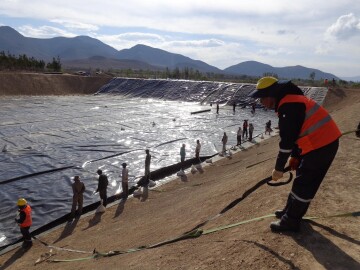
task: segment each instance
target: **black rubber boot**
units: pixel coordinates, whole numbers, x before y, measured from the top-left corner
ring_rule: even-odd
[[[289,204],[290,202],[293,198],[294,197],[290,194],[289,193],[286,205],[283,210],[276,210],[274,214],[275,214],[276,218],[281,219],[282,217],[286,212],[289,207]]]
[[[298,232],[300,229],[300,223],[296,222],[293,223],[288,221],[284,221],[282,218],[281,220],[272,222],[270,225],[271,230],[274,232],[287,232],[285,231],[292,232]]]
[[[25,240],[22,245],[23,250],[24,249],[28,249],[32,247],[32,245],[33,245],[31,240],[29,241],[30,240]]]
[[[298,232],[300,228],[300,225],[302,218],[305,214],[310,204],[310,202],[302,202],[298,200],[291,196],[290,200],[288,202],[288,209],[287,209],[285,214],[282,216],[280,221],[272,222],[270,225],[271,230],[275,232],[287,232],[285,231],[294,232]]]
[[[286,210],[276,210],[274,214],[275,214],[276,218],[281,219],[282,217],[286,212]]]

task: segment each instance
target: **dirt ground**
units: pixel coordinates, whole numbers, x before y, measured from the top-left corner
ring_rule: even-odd
[[[106,75],[100,76],[102,75],[88,77],[68,74],[54,74],[32,73],[10,72],[0,72],[0,79],[1,85],[0,92],[0,96],[5,95],[67,95],[88,94],[92,94],[98,91],[100,87],[109,82],[112,78]]]
[[[20,247],[0,257],[1,269],[191,269],[347,269],[360,269],[360,217],[342,217],[319,219],[303,223],[301,232],[284,234],[272,233],[268,224],[276,218],[271,217],[251,222],[195,238],[183,240],[158,247],[109,257],[101,257],[82,260],[56,263],[47,261],[35,266],[35,261],[51,249],[35,240],[33,247],[25,253]],[[217,214],[232,201],[241,197],[244,192],[269,175],[273,168],[278,150],[279,137],[275,136],[244,151],[237,152],[231,159],[225,158],[209,166],[204,167],[204,173],[200,174],[188,175],[188,182],[174,181],[150,191],[146,202],[131,197],[124,203],[117,203],[108,209],[104,214],[84,216],[77,222],[67,224],[39,237],[42,241],[54,246],[90,252],[95,249],[99,252],[122,251],[141,246],[154,244],[180,235]],[[360,171],[359,160],[360,140],[352,133],[341,138],[339,150],[335,160],[308,211],[307,216],[323,216],[360,211],[359,180]],[[284,206],[291,185],[272,187],[263,185],[234,207],[222,215],[208,222],[202,229],[210,229],[270,214]],[[325,102],[325,107],[329,110],[343,132],[355,129],[360,120],[360,90],[330,89]],[[88,257],[92,255],[53,249],[54,256],[49,259],[74,259]]]

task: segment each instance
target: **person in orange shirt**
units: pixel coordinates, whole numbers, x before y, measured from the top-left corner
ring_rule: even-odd
[[[19,214],[17,219],[16,217],[15,220],[19,226],[20,227],[20,231],[23,236],[24,241],[22,247],[25,248],[29,248],[33,245],[32,244],[31,236],[29,231],[32,224],[32,210],[30,206],[24,198],[20,198],[17,202],[18,210]]]
[[[284,172],[284,168],[290,156],[289,164],[292,170],[296,170],[296,174],[291,191],[284,209],[276,211],[275,214],[280,220],[276,222],[272,222],[270,226],[271,230],[276,232],[289,231],[299,232],[302,217],[305,215],[312,200],[316,194],[337,152],[339,144],[340,131],[336,124],[326,110],[314,101],[303,94],[302,90],[290,81],[280,82],[275,77],[263,77],[258,82],[254,91],[249,95],[254,98],[260,98],[260,102],[267,108],[273,109],[277,112],[279,120],[279,129],[280,133],[279,152],[276,161],[275,167],[272,173],[272,180],[276,181],[282,177]]]

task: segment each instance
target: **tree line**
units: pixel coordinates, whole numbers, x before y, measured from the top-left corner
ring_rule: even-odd
[[[245,75],[231,75],[219,73],[209,72],[202,72],[196,69],[185,67],[181,69],[177,67],[173,69],[168,68],[161,70],[145,70],[141,69],[137,70],[131,69],[113,69],[111,68],[104,72],[112,76],[134,78],[157,79],[179,79],[201,81],[221,81],[244,82],[253,83],[257,81],[257,78]]]
[[[17,56],[13,55],[9,53],[7,55],[4,51],[0,51],[0,70],[21,71],[30,71],[45,72],[43,71],[60,72],[61,70],[61,62],[59,57],[55,58],[55,56],[51,62],[46,63],[42,60],[38,60],[33,57],[29,57],[25,54]]]
[[[128,68],[129,69],[115,69],[109,68],[106,73],[111,76],[134,78],[168,79],[178,79],[204,81],[222,81],[240,83],[256,83],[259,77],[255,77],[246,75],[234,75],[210,72],[200,72],[199,70],[187,67],[182,68],[176,67],[172,69],[167,68],[159,70],[136,70]],[[25,54],[17,56],[0,51],[0,71],[22,71],[45,72],[62,72],[62,65],[59,55],[57,58],[53,57],[52,61],[47,63],[43,60],[38,60],[33,57],[29,57]],[[311,72],[308,79],[293,78],[292,81],[298,84],[313,86],[324,86],[324,80],[320,78],[316,81],[315,76],[316,76],[315,72]],[[349,82],[342,80],[340,80],[335,84],[343,86],[354,86],[358,87],[360,83]],[[264,73],[263,76],[272,76],[278,78],[278,75],[273,73]],[[89,73],[91,73],[91,69],[90,67]],[[100,71],[100,69],[96,69],[96,71]]]

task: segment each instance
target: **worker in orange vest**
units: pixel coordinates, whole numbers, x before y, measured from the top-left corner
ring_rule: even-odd
[[[18,218],[15,218],[15,220],[19,226],[20,227],[20,231],[23,236],[24,241],[22,247],[25,248],[29,248],[32,246],[32,242],[29,230],[32,224],[32,210],[30,206],[24,198],[20,198],[17,202],[18,209],[19,213]]]
[[[274,169],[272,173],[272,180],[276,181],[283,177],[284,168],[290,155],[289,164],[292,170],[296,170],[296,176],[285,207],[281,210],[277,210],[275,214],[279,221],[271,223],[270,227],[272,231],[280,232],[285,231],[299,231],[300,227],[300,223],[326,174],[337,152],[339,144],[339,139],[341,132],[326,110],[314,101],[303,94],[302,90],[290,81],[279,82],[275,77],[263,77],[258,82],[254,91],[249,95],[254,98],[260,98],[260,102],[267,108],[275,109],[278,115],[280,135],[279,151]]]

